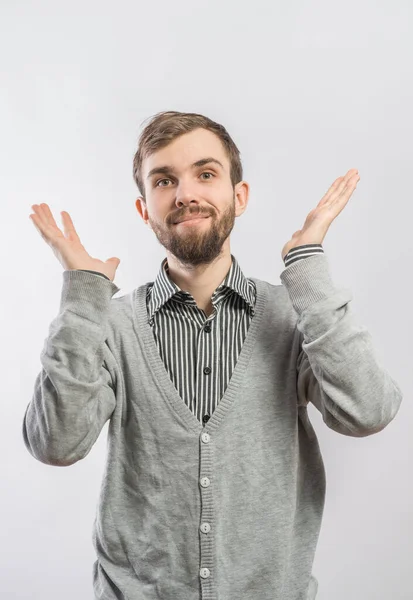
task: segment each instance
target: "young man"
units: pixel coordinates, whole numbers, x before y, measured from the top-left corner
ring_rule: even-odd
[[[377,362],[371,336],[351,313],[352,292],[334,286],[321,244],[331,223],[346,205],[360,178],[356,169],[337,179],[280,252],[285,264],[279,286],[244,274],[230,250],[230,235],[235,221],[247,208],[249,187],[243,179],[238,149],[223,127],[200,114],[171,112],[156,114],[141,136],[132,171],[141,194],[135,208],[167,252],[156,279],[115,300],[112,296],[120,290],[113,282],[120,259],[99,260],[91,257],[82,245],[68,213],[62,212],[65,235],[58,229],[48,205],[33,205],[32,221],[65,268],[60,312],[53,321],[41,356],[42,366],[23,423],[24,442],[33,456],[46,464],[68,466],[86,457],[109,419],[108,454],[93,536],[97,557],[92,570],[95,599],[161,600],[314,600],[319,585],[312,569],[325,501],[325,472],[317,438],[306,411],[310,401],[319,409],[327,426],[344,435],[359,437],[378,433],[395,417],[403,397],[399,386]]]

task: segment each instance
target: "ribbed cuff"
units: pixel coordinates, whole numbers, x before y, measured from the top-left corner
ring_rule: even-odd
[[[89,318],[94,321],[100,321],[99,317],[99,313],[108,309],[112,296],[121,289],[110,280],[82,270],[65,270],[63,273],[63,284],[60,303],[60,312],[64,308],[68,306],[76,313]]]
[[[305,260],[299,260],[284,269],[279,277],[282,283],[286,287],[295,310],[299,314],[312,304],[331,295],[337,291],[337,289],[333,282],[330,272],[327,256],[323,253],[307,257]]]

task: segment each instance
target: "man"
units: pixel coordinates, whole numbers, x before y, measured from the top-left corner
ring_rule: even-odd
[[[379,432],[395,417],[403,397],[399,386],[377,362],[370,333],[356,321],[350,308],[351,292],[333,285],[322,243],[330,224],[346,205],[360,179],[356,168],[338,178],[281,251],[286,266],[280,275],[282,286],[244,276],[230,249],[229,233],[248,205],[249,186],[243,179],[238,149],[224,128],[201,114],[170,112],[157,114],[141,135],[132,173],[141,193],[135,207],[167,252],[156,279],[119,298],[111,298],[119,289],[113,282],[120,258],[103,261],[90,257],[81,243],[69,214],[62,212],[65,235],[58,229],[48,205],[33,205],[33,222],[64,267],[61,305],[41,355],[42,369],[37,378],[33,398],[26,411],[22,430],[26,446],[35,458],[47,464],[62,466],[73,464],[88,454],[108,419],[108,455],[92,539],[98,556],[92,569],[95,599],[314,600],[319,585],[312,569],[325,500],[325,473],[317,438],[306,411],[310,401],[319,409],[327,426],[344,435],[359,437]]]

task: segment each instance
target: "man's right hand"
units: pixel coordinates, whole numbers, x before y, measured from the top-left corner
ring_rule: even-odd
[[[89,255],[81,243],[70,216],[65,210],[61,212],[64,234],[57,226],[49,206],[45,202],[39,205],[35,204],[31,206],[35,214],[31,214],[30,217],[41,236],[52,249],[59,261],[66,270],[73,270],[82,269],[96,271],[104,274],[112,281],[114,280],[116,271],[121,259],[115,257],[111,257],[104,262]]]

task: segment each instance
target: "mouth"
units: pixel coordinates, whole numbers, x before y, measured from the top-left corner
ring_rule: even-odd
[[[200,217],[190,218],[183,221],[178,221],[180,222],[175,223],[175,225],[185,225],[185,226],[197,223],[201,221],[205,220],[209,218],[209,216],[205,216],[207,217]]]

